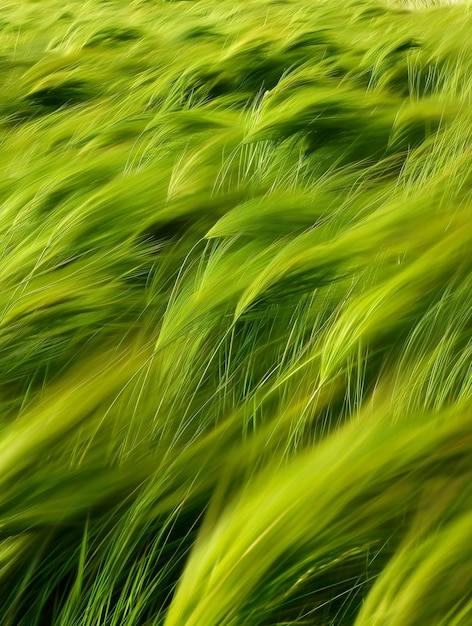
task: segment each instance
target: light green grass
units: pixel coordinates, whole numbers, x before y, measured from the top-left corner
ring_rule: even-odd
[[[472,415],[472,80],[472,14],[468,3],[431,2],[215,0],[77,0],[41,2],[23,0],[4,4],[0,18],[0,626],[464,626],[472,624]]]

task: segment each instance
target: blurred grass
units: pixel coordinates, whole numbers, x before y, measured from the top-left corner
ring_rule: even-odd
[[[472,15],[469,3],[350,0],[346,3],[260,0],[231,1],[97,0],[40,3],[23,0],[3,4],[0,22],[0,476],[0,624],[7,626],[335,626],[466,626],[472,622],[471,565],[472,226],[472,81]]]

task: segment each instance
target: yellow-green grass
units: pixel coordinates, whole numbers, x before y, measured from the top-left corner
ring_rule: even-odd
[[[200,0],[77,0],[5,2],[0,17],[0,626],[466,626],[472,623],[472,271],[472,13],[467,2]]]

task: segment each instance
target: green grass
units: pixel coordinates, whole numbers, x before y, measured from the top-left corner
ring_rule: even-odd
[[[472,11],[466,2],[213,0],[78,0],[39,2],[23,0],[3,6],[0,23],[0,626],[464,626],[472,624],[472,80]]]

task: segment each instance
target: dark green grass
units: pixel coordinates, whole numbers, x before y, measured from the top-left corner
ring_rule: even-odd
[[[468,3],[410,2],[195,1],[189,2],[98,0],[41,3],[24,0],[3,6],[0,25],[0,626],[466,626],[472,623],[472,428],[470,405],[472,390],[472,113],[472,14]]]

